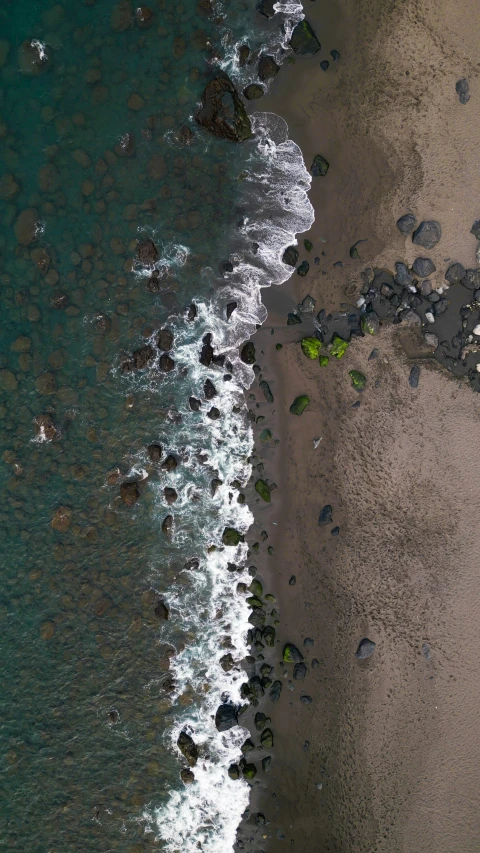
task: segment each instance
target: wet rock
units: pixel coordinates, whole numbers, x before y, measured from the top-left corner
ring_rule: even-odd
[[[272,56],[268,55],[263,55],[260,59],[258,66],[258,76],[261,81],[265,81],[269,79],[273,79],[277,75],[280,68]]]
[[[333,520],[332,515],[333,510],[331,505],[325,505],[319,514],[318,523],[320,526],[332,524]]]
[[[416,217],[412,213],[408,213],[399,218],[396,223],[397,227],[402,234],[407,235],[412,232],[416,225]]]
[[[379,331],[380,326],[378,317],[372,310],[361,317],[361,329],[364,334],[376,335]]]
[[[190,396],[189,401],[189,405],[191,410],[194,411],[199,411],[201,407],[201,401],[196,398]]]
[[[180,774],[181,778],[185,785],[187,785],[191,784],[195,781],[195,777],[193,772],[189,769],[184,769],[183,768]]]
[[[295,664],[293,675],[294,680],[303,680],[307,673],[307,668],[305,662],[300,662]]]
[[[288,663],[295,662],[295,663],[302,662],[304,659],[302,654],[298,648],[292,643],[288,643],[284,645],[283,652],[282,656],[284,661]]]
[[[161,526],[162,532],[166,538],[171,538],[173,530],[173,515],[167,515],[164,519]]]
[[[435,247],[441,238],[441,225],[436,221],[432,220],[430,221],[422,221],[419,226],[414,232],[412,238],[412,242],[429,250]]]
[[[301,343],[301,347],[303,352],[309,359],[314,360],[319,356],[319,353],[323,345],[319,339],[315,337],[307,337],[302,339]]]
[[[209,333],[203,337],[203,343],[201,351],[199,360],[202,365],[209,367],[213,360],[214,356],[214,350],[212,344],[212,335]]]
[[[226,317],[228,321],[237,307],[237,302],[232,302],[228,303],[226,307]]]
[[[297,309],[301,314],[306,315],[312,315],[314,312],[316,303],[315,299],[308,294],[302,301],[302,302],[297,305]]]
[[[239,67],[244,67],[250,55],[250,49],[248,45],[244,44],[239,47],[238,52],[238,61]]]
[[[195,116],[197,122],[214,135],[238,142],[246,140],[252,136],[251,124],[242,102],[232,82],[225,76],[219,76],[206,85],[202,98],[202,106]]]
[[[16,180],[12,174],[5,173],[0,176],[0,199],[6,201],[10,201],[17,195],[20,190],[20,184],[17,179]]]
[[[119,33],[127,30],[131,26],[133,15],[131,0],[119,0],[113,8],[110,15],[110,26],[113,31]]]
[[[166,501],[169,505],[173,504],[178,498],[178,494],[177,494],[176,490],[171,487],[165,487],[164,490],[164,494]]]
[[[169,609],[163,600],[158,600],[156,605],[154,611],[155,616],[159,619],[165,621],[169,619]]]
[[[410,371],[409,380],[409,385],[413,388],[417,388],[419,383],[420,369],[418,365],[414,365]]]
[[[51,524],[52,528],[59,532],[66,532],[72,524],[73,512],[71,508],[67,506],[59,506],[52,517]]]
[[[149,457],[152,462],[156,463],[160,462],[162,455],[163,451],[162,450],[162,446],[158,444],[152,443],[147,448],[147,452]]]
[[[161,468],[166,471],[170,472],[174,470],[178,467],[178,462],[176,458],[172,454],[168,454],[166,458],[162,464]]]
[[[315,54],[322,48],[311,25],[304,19],[295,26],[290,42],[290,46],[297,55]]]
[[[125,482],[120,485],[120,496],[124,504],[129,507],[133,506],[140,497],[140,493],[137,481],[128,481],[130,482]]]
[[[254,100],[259,98],[263,96],[264,90],[262,86],[258,84],[249,84],[243,91],[243,96],[248,100]]]
[[[139,262],[146,266],[153,266],[159,258],[159,255],[156,246],[152,240],[142,240],[137,244],[136,251]]]
[[[451,285],[461,283],[464,278],[466,274],[466,270],[461,263],[453,263],[447,270],[445,274],[446,279]]]
[[[136,8],[135,13],[135,22],[137,26],[141,29],[148,29],[153,25],[154,21],[154,13],[149,7],[145,6],[141,6]]]
[[[260,739],[261,744],[264,749],[271,749],[273,746],[273,734],[270,728],[265,728],[262,732]]]
[[[272,17],[276,14],[274,7],[276,0],[260,0],[259,4],[257,8],[258,12],[268,19]]]
[[[207,413],[207,417],[212,420],[217,420],[221,417],[221,413],[219,409],[216,407],[211,407],[211,408]]]
[[[282,262],[290,266],[295,267],[297,263],[299,256],[299,252],[295,246],[288,246],[285,250],[282,258]]]
[[[253,742],[249,737],[242,745],[241,747],[241,751],[243,755],[245,755],[249,752],[250,752],[255,749],[255,745]]]
[[[304,277],[308,274],[309,270],[309,264],[306,260],[301,263],[297,269],[297,274],[302,277]]]
[[[282,691],[282,682],[278,680],[275,680],[272,685],[269,692],[269,696],[270,700],[274,703],[278,702]]]
[[[150,345],[146,345],[134,351],[132,355],[133,362],[135,369],[143,369],[154,356],[154,350]]]
[[[55,376],[52,372],[45,372],[40,374],[35,381],[35,386],[38,392],[45,395],[50,395],[55,393],[57,389],[57,384]]]
[[[159,367],[162,372],[167,373],[171,372],[175,368],[175,363],[173,359],[167,353],[163,353],[160,357],[159,362]]]
[[[477,290],[480,286],[480,269],[467,269],[464,277],[462,280],[462,285],[468,289],[473,291]]]
[[[267,756],[262,759],[262,768],[264,772],[268,772],[270,768],[272,759],[271,756]]]
[[[412,285],[412,277],[408,271],[407,267],[404,263],[398,262],[395,265],[396,272],[395,279],[395,283],[403,287],[407,287]]]
[[[291,312],[287,315],[287,325],[297,325],[302,323],[302,319],[299,317],[297,313]]]
[[[424,335],[424,339],[426,344],[434,350],[438,347],[439,342],[438,338],[435,334],[426,332]]]
[[[262,731],[266,725],[270,722],[270,718],[268,718],[265,714],[261,712],[256,712],[254,720],[255,727],[258,731]]]
[[[313,702],[313,698],[310,696],[305,694],[300,696],[300,702],[303,704],[310,704]]]
[[[470,95],[469,84],[466,78],[462,78],[456,82],[455,89],[459,99],[459,102],[463,105],[467,104],[470,99]]]
[[[0,369],[0,389],[8,392],[16,390],[18,386],[18,382],[16,377],[14,373],[7,369]]]
[[[26,208],[20,213],[15,222],[14,227],[15,238],[20,245],[27,246],[34,242],[37,238],[39,223],[38,211],[34,208]]]
[[[321,154],[317,154],[314,158],[311,168],[312,175],[316,177],[317,176],[325,176],[329,169],[329,163]]]
[[[34,418],[35,433],[36,437],[44,441],[57,441],[60,437],[60,431],[56,426],[50,414],[46,413],[47,414],[40,414]]]
[[[213,399],[217,394],[216,388],[211,380],[207,379],[204,384],[204,394],[206,399],[209,400]]]
[[[308,395],[300,395],[294,400],[290,407],[290,413],[299,416],[305,411],[310,402]]]
[[[259,386],[262,390],[264,394],[264,396],[267,402],[272,403],[274,402],[274,398],[269,385],[266,381],[267,380],[264,380],[260,381]]]
[[[245,779],[249,780],[253,780],[255,777],[257,772],[256,767],[254,763],[249,763],[244,765],[242,772]]]
[[[220,664],[225,672],[228,672],[232,670],[235,664],[233,657],[230,652],[220,658]]]
[[[265,643],[268,647],[273,647],[275,643],[276,632],[273,626],[266,626],[263,630],[263,639]]]
[[[230,765],[228,769],[228,773],[229,777],[233,780],[238,780],[240,777],[240,770],[239,765],[235,763]]]
[[[234,528],[226,527],[223,532],[222,537],[223,544],[226,546],[237,546],[239,543],[244,541],[244,536],[235,529]]]
[[[157,344],[158,348],[163,351],[168,351],[172,348],[174,340],[174,336],[172,331],[168,329],[162,329],[159,333]]]
[[[320,63],[320,68],[325,72],[328,70],[329,66],[329,61],[327,60],[322,60]]]
[[[215,724],[218,731],[222,732],[230,729],[238,724],[238,718],[237,709],[234,705],[225,703],[220,705],[217,709],[215,717]]]
[[[339,336],[335,334],[332,339],[332,343],[331,345],[330,352],[332,356],[338,359],[342,358],[350,344]]]
[[[434,263],[428,258],[420,257],[415,259],[412,266],[413,272],[420,278],[425,278],[432,274],[432,273],[436,271],[436,267]]]
[[[356,657],[362,660],[370,657],[373,653],[375,649],[375,643],[367,638],[363,638],[360,642],[356,652]]]
[[[190,767],[194,767],[197,762],[199,754],[198,748],[193,739],[184,729],[180,734],[177,741],[177,745],[181,753],[182,753]]]
[[[245,343],[241,351],[240,358],[245,364],[252,365],[255,363],[256,358],[255,345],[250,341]]]
[[[186,125],[183,125],[179,130],[177,136],[179,143],[186,146],[191,144],[194,138],[194,135],[190,128]]]
[[[270,489],[265,481],[261,479],[258,479],[255,484],[255,489],[260,496],[264,501],[269,503],[271,500],[271,494]]]

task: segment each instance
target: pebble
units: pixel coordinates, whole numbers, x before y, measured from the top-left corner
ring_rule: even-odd
[[[318,524],[321,526],[327,525],[332,523],[332,505],[325,505],[320,512],[318,520]]]
[[[420,369],[418,365],[414,365],[410,372],[409,379],[409,383],[411,387],[416,389],[419,383]]]
[[[455,88],[457,94],[459,98],[459,102],[463,105],[467,104],[470,99],[470,95],[469,84],[466,78],[462,78],[457,81]]]
[[[356,652],[356,657],[362,660],[370,657],[373,653],[375,649],[376,644],[368,638],[363,638],[360,642]]]

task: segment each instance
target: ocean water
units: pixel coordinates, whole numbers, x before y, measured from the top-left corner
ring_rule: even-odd
[[[300,5],[278,3],[276,16],[268,21],[259,15],[252,0],[240,4],[155,0],[149,8],[101,0],[4,0],[0,8],[0,304],[1,308],[0,421],[2,429],[0,539],[3,560],[0,596],[2,687],[0,694],[0,834],[5,848],[42,853],[149,850],[220,853],[233,849],[236,828],[249,797],[248,783],[229,779],[227,771],[247,733],[240,725],[218,734],[213,720],[217,706],[226,699],[239,703],[250,613],[235,584],[248,579],[246,543],[224,548],[221,533],[229,525],[246,534],[252,519],[241,488],[249,481],[253,442],[244,396],[254,372],[239,359],[239,347],[265,317],[260,288],[283,283],[292,270],[281,263],[282,249],[311,224],[314,214],[306,196],[311,179],[282,119],[259,111],[252,116],[253,139],[239,145],[212,137],[193,121],[203,88],[219,66],[241,87],[255,79],[256,58],[263,44],[281,63],[292,25],[303,16]],[[179,773],[188,766],[175,744],[182,729],[189,732],[200,750],[192,784],[184,784]],[[148,239],[156,245],[155,274],[138,259],[137,243]],[[169,372],[162,371],[159,331],[171,331]],[[249,43],[255,61],[241,70],[236,60],[238,44]],[[210,334],[216,358],[207,367],[199,360],[205,336]],[[132,506],[121,500],[122,483],[138,484]],[[220,658],[231,652],[235,666],[225,673]],[[206,400],[205,381],[213,382],[215,397]]]

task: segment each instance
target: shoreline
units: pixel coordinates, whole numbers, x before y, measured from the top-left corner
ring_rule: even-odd
[[[433,255],[438,270],[432,285],[440,286],[447,257],[475,267],[475,242],[469,233],[475,214],[476,191],[474,113],[458,112],[454,88],[461,64],[473,70],[473,35],[466,36],[464,24],[442,41],[440,30],[452,22],[453,4],[443,0],[437,21],[430,2],[422,19],[413,0],[402,11],[413,30],[407,34],[394,10],[391,33],[379,2],[360,13],[350,0],[341,0],[327,12],[316,4],[305,10],[323,46],[339,50],[341,58],[329,91],[328,73],[317,72],[318,57],[299,62],[278,76],[260,108],[277,112],[288,122],[290,138],[300,145],[308,169],[317,152],[330,160],[329,181],[314,177],[310,197],[315,209],[315,223],[306,235],[323,261],[302,280],[294,274],[280,289],[262,291],[269,318],[254,337],[261,369],[274,391],[276,412],[264,422],[280,440],[280,453],[264,453],[266,474],[279,485],[268,516],[252,507],[256,521],[248,536],[262,529],[262,516],[277,522],[267,530],[276,556],[254,561],[280,604],[275,663],[285,642],[293,642],[303,651],[309,671],[304,683],[296,683],[288,666],[281,700],[276,707],[265,701],[259,708],[272,716],[275,743],[270,773],[255,781],[250,800],[250,816],[238,830],[245,847],[270,853],[285,848],[342,853],[404,853],[413,849],[419,853],[474,853],[478,831],[477,807],[469,751],[480,758],[480,738],[471,730],[476,692],[475,620],[480,612],[480,599],[472,590],[479,578],[473,555],[478,544],[474,523],[480,502],[480,471],[469,450],[480,438],[480,400],[465,382],[458,381],[432,360],[422,360],[420,387],[412,391],[407,380],[414,361],[405,343],[405,326],[382,327],[379,337],[356,339],[343,360],[322,369],[304,357],[297,342],[313,331],[313,324],[285,326],[286,315],[309,293],[317,300],[316,309],[334,310],[361,290],[360,271],[370,265],[393,269],[396,261],[411,263],[415,255],[394,225],[406,210],[442,221],[443,238]],[[424,63],[408,50],[430,31],[435,53],[446,58],[440,74],[441,98],[434,68],[425,88],[425,104],[409,103],[392,71],[382,78],[396,46],[395,33],[401,34],[414,90]],[[439,158],[439,139],[426,142],[433,114],[436,129],[453,115],[464,131]],[[362,115],[356,127],[351,110],[356,90],[378,62],[378,73],[370,78],[363,102],[379,87],[369,115]],[[345,379],[348,369],[362,369],[369,380],[358,410],[351,407],[360,398]],[[465,162],[469,178],[445,180],[441,166],[456,154]],[[378,644],[372,659],[359,663],[354,654],[363,635]],[[300,419],[289,414],[288,406],[299,393],[308,393],[312,403]],[[317,526],[318,512],[328,502],[339,537]],[[348,248],[361,238],[367,240],[358,263],[349,259]],[[480,16],[471,3],[471,31],[480,32]],[[404,128],[392,116],[398,102],[404,111]],[[469,78],[473,99],[478,86],[476,69]],[[467,478],[469,503],[458,506]],[[312,704],[298,703],[300,693],[312,694]],[[370,363],[367,356],[376,346],[380,356]],[[265,815],[265,825],[256,826],[254,814]],[[415,138],[407,138],[415,118]],[[323,438],[314,450],[313,438]],[[314,646],[302,646],[310,636]],[[296,573],[295,587],[287,582]]]

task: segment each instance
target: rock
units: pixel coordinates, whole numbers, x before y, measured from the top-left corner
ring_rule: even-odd
[[[211,407],[209,411],[207,413],[207,417],[212,420],[217,420],[221,417],[221,413],[219,409],[216,407]]]
[[[201,401],[196,398],[190,396],[189,401],[189,405],[191,410],[194,411],[199,411],[201,407]]]
[[[293,675],[294,680],[303,680],[307,673],[307,668],[305,662],[300,662],[295,664]]]
[[[412,277],[408,271],[407,267],[404,263],[398,262],[395,264],[396,272],[395,279],[395,283],[403,287],[408,287],[412,285]]]
[[[172,331],[168,329],[162,329],[159,333],[157,344],[158,348],[163,351],[168,351],[172,348],[174,340],[174,336]]]
[[[332,342],[330,351],[331,355],[338,359],[342,358],[342,357],[348,348],[349,343],[343,339],[339,336],[335,334],[332,339]]]
[[[15,197],[20,190],[20,185],[13,175],[5,173],[0,176],[0,200],[9,201]]]
[[[159,258],[159,255],[156,247],[152,240],[143,240],[138,243],[136,249],[137,257],[142,264],[146,266],[153,266]]]
[[[327,60],[322,60],[320,63],[320,68],[325,72],[328,70],[329,66],[329,61]]]
[[[217,709],[215,717],[215,724],[218,731],[222,732],[230,729],[238,724],[238,717],[237,708],[232,704],[225,704],[220,705]]]
[[[170,487],[165,487],[164,490],[164,494],[166,501],[169,505],[173,504],[178,499],[178,495],[175,489],[174,489]]]
[[[194,135],[191,129],[186,125],[182,125],[179,130],[177,136],[178,142],[183,145],[190,145],[194,139]]]
[[[316,303],[315,299],[308,294],[302,301],[301,303],[297,305],[297,310],[301,313],[306,315],[310,315],[314,313]]]
[[[264,17],[269,18],[273,17],[276,13],[274,6],[276,0],[261,0],[257,8],[259,13],[263,15]]]
[[[419,226],[413,234],[412,238],[412,242],[429,250],[435,247],[441,238],[441,229],[440,225],[437,221],[431,220],[433,221],[422,221]]]
[[[292,643],[288,643],[284,645],[282,658],[284,662],[290,663],[294,662],[295,663],[302,662],[304,659],[302,654],[298,648]]]
[[[281,694],[283,685],[281,681],[275,680],[272,685],[270,689],[269,694],[270,700],[274,703],[278,702]]]
[[[272,759],[271,756],[267,756],[262,759],[262,768],[264,772],[268,772],[270,768]]]
[[[212,335],[209,333],[203,337],[203,343],[199,359],[200,363],[208,368],[212,362],[214,355],[214,351],[211,343],[212,341]]]
[[[255,484],[255,489],[260,496],[264,501],[269,503],[271,500],[271,496],[270,489],[267,484],[263,479],[258,479]]]
[[[30,41],[26,40],[21,45],[18,52],[19,68],[22,73],[29,76],[37,76],[47,69],[50,63],[50,57],[46,45],[41,42],[37,39],[33,39]]]
[[[161,445],[157,444],[150,444],[147,448],[147,452],[149,457],[152,462],[156,463],[160,462],[163,453]]]
[[[275,643],[275,639],[276,635],[275,628],[272,626],[266,626],[263,630],[263,639],[265,643],[268,647],[273,647]]]
[[[161,620],[165,620],[165,621],[169,619],[169,610],[167,606],[163,600],[158,600],[154,610],[154,613],[157,618]]]
[[[215,78],[206,86],[202,96],[202,106],[195,116],[197,122],[213,134],[238,143],[252,137],[251,125],[243,104],[232,82],[225,76]]]
[[[473,291],[477,290],[480,286],[480,269],[467,269],[465,275],[465,276],[462,280],[462,285],[468,289]]]
[[[300,265],[297,269],[297,274],[302,277],[305,277],[309,271],[309,264],[305,259]]]
[[[137,481],[130,481],[120,484],[120,496],[123,502],[127,506],[133,506],[140,497],[140,493],[138,487]]]
[[[410,372],[409,379],[409,383],[412,388],[417,388],[419,383],[420,369],[418,365],[414,365]]]
[[[457,81],[455,88],[461,104],[463,105],[467,104],[470,99],[469,84],[466,78],[462,78]]]
[[[177,741],[177,745],[190,767],[194,767],[197,762],[199,753],[198,748],[191,736],[184,730],[180,734]]]
[[[288,246],[285,250],[282,257],[282,262],[290,266],[295,267],[297,263],[299,256],[299,252],[295,246]]]
[[[290,46],[297,55],[315,54],[322,48],[311,25],[304,19],[297,24],[294,28],[290,42]]]
[[[435,334],[429,333],[428,332],[424,334],[424,339],[426,344],[430,347],[435,350],[438,346],[439,341],[437,336]]]
[[[305,411],[310,402],[308,395],[300,395],[294,400],[290,407],[290,413],[299,416]]]
[[[296,313],[290,312],[287,317],[287,325],[297,325],[302,323],[302,319]]]
[[[461,283],[464,278],[466,274],[466,270],[461,263],[454,263],[446,270],[445,277],[448,282],[453,285],[454,284]]]
[[[311,252],[313,248],[313,244],[310,240],[306,239],[304,239],[303,244],[304,242],[304,247],[306,251]]]
[[[357,391],[361,392],[365,388],[366,382],[366,377],[360,372],[356,370],[349,371],[349,375],[352,381],[352,385]]]
[[[173,516],[169,514],[164,519],[161,526],[162,532],[166,538],[171,538],[173,530]]]
[[[220,664],[225,672],[231,671],[235,665],[233,657],[230,652],[220,658]]]
[[[234,528],[226,527],[223,532],[222,537],[223,545],[236,547],[239,543],[244,541],[244,536],[235,529]]]
[[[258,84],[250,84],[243,90],[243,94],[247,100],[254,100],[259,98],[263,96],[264,90],[262,86]]]
[[[244,67],[250,55],[250,49],[248,45],[244,44],[238,48],[238,61],[239,67]]]
[[[273,734],[270,728],[265,728],[262,732],[260,739],[261,744],[264,749],[271,749],[273,746]]]
[[[144,6],[136,7],[135,14],[135,22],[140,29],[147,29],[153,25],[154,21],[154,14],[152,10],[148,7]]]
[[[216,388],[211,380],[207,379],[204,384],[204,394],[206,399],[209,400],[213,399],[217,394]]]
[[[71,508],[67,506],[58,507],[53,516],[51,522],[51,527],[59,532],[66,532],[69,528],[71,524],[73,516],[73,512]]]
[[[317,176],[325,176],[329,169],[329,162],[321,155],[317,154],[314,158],[311,168],[312,175],[316,177]]]
[[[330,54],[334,62],[335,62],[339,61],[340,57],[340,53],[335,49],[334,49],[330,51]]]
[[[8,392],[16,390],[18,386],[18,382],[16,377],[14,373],[7,369],[0,369],[0,389]]]
[[[362,660],[370,657],[373,653],[375,649],[375,643],[367,638],[363,638],[360,642],[356,652],[356,657]]]
[[[178,462],[176,458],[172,454],[168,454],[161,466],[163,470],[170,472],[174,470],[178,467]]]
[[[256,358],[255,345],[250,341],[245,343],[241,351],[240,358],[245,364],[252,365],[255,363]]]
[[[320,526],[328,525],[333,523],[333,518],[332,516],[333,510],[331,505],[325,505],[322,509],[319,515],[318,522]]]
[[[228,769],[228,776],[233,780],[238,780],[240,777],[240,770],[238,764],[234,763],[234,764],[230,765]]]
[[[378,317],[373,311],[367,313],[361,317],[361,329],[364,334],[376,335],[379,331],[379,321]]]
[[[307,337],[301,340],[301,347],[303,352],[309,359],[313,360],[317,358],[322,347],[321,341],[314,337]]]
[[[134,366],[137,369],[143,369],[154,356],[154,350],[150,345],[146,345],[134,351],[132,355]]]
[[[229,320],[231,316],[236,309],[238,307],[237,302],[233,301],[229,303],[228,303],[226,307],[226,319]]]
[[[258,67],[258,75],[260,80],[265,81],[269,79],[273,79],[277,75],[280,68],[272,56],[268,55],[262,55],[259,62]]]
[[[313,698],[310,696],[305,694],[300,696],[300,702],[303,704],[310,704],[313,702]]]
[[[245,755],[249,752],[255,749],[255,745],[252,740],[249,738],[245,740],[241,747],[241,751],[243,755]]]
[[[34,208],[26,208],[20,213],[15,222],[14,227],[14,231],[17,242],[21,245],[26,246],[31,244],[37,239],[39,222],[38,211]]]
[[[436,271],[436,267],[434,263],[428,258],[419,257],[414,260],[412,267],[413,271],[418,277],[422,278],[426,278],[431,274]]]
[[[160,357],[159,362],[159,367],[162,372],[166,373],[170,372],[174,369],[175,365],[174,361],[167,353],[163,353]]]
[[[181,778],[185,785],[187,785],[191,784],[195,781],[195,777],[193,772],[189,769],[184,769],[183,768],[180,774]]]
[[[415,227],[417,222],[416,218],[412,213],[408,213],[399,218],[396,223],[397,227],[402,234],[407,235],[411,233]]]
[[[265,380],[261,380],[263,381],[260,381],[259,386],[262,390],[264,394],[264,396],[267,402],[272,403],[274,402],[274,398],[269,385]]]
[[[245,779],[249,780],[253,780],[255,777],[257,772],[255,764],[249,763],[244,765],[242,772]]]
[[[476,220],[473,224],[470,233],[471,233],[475,236],[477,240],[480,240],[480,220]]]

